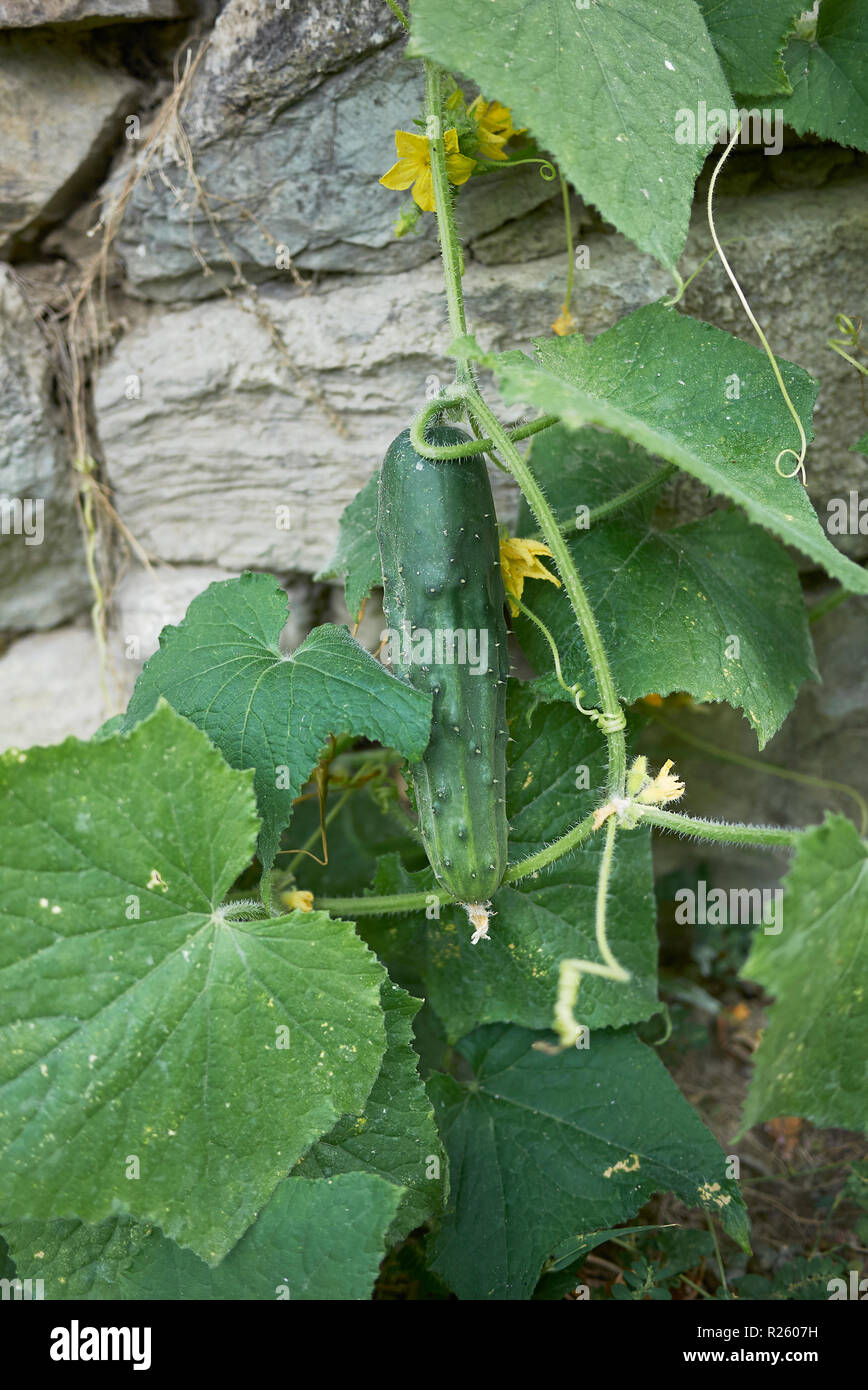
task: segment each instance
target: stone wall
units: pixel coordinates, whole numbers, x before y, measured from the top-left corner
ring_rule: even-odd
[[[378,464],[386,445],[424,402],[432,377],[447,380],[445,311],[432,217],[418,234],[396,239],[392,227],[402,198],[376,185],[394,157],[393,129],[410,124],[422,103],[419,67],[405,60],[398,24],[382,0],[293,0],[56,0],[0,1],[0,498],[42,500],[44,535],[0,534],[0,746],[88,734],[123,701],[163,622],[180,619],[190,599],[211,581],[249,567],[277,572],[291,593],[293,642],[316,620],[345,617],[339,588],[312,580],[332,549],[341,510]],[[791,139],[777,159],[750,151],[734,154],[720,186],[718,224],[744,288],[775,349],[811,370],[822,382],[807,479],[822,520],[829,497],[868,492],[868,461],[849,447],[868,427],[858,375],[826,346],[837,313],[865,313],[868,161],[853,151]],[[472,180],[460,197],[469,320],[484,347],[524,346],[549,330],[560,306],[566,269],[559,193],[529,169]],[[770,754],[868,784],[865,762],[853,753],[865,733],[865,605],[852,600],[816,628],[830,688],[810,687]],[[99,277],[82,313],[96,316],[85,357],[89,445],[115,514],[115,530],[100,538],[113,589],[106,672],[102,674],[88,615],[91,599],[76,504],[67,413],[73,366],[63,334],[70,302],[109,224],[116,233],[105,262],[105,302],[98,306]],[[590,265],[579,273],[574,306],[582,333],[592,334],[672,289],[666,274],[574,198],[573,220]],[[685,309],[747,339],[752,334],[719,264],[712,260],[687,290]],[[189,59],[181,109],[184,138],[168,127],[157,148],[148,139]],[[710,250],[701,183],[684,263],[692,270]],[[763,782],[752,810],[761,819],[793,808],[792,791]],[[675,502],[685,516],[708,505],[701,487],[684,478],[674,486]],[[722,714],[721,740],[741,738],[738,717]],[[868,555],[868,537],[839,540],[856,559]],[[513,499],[497,474],[498,508],[508,517]],[[149,568],[121,540],[126,531],[149,557]],[[117,229],[109,212],[118,197],[127,205]],[[806,571],[806,582],[822,593],[824,580]],[[291,531],[275,524],[289,506]]]

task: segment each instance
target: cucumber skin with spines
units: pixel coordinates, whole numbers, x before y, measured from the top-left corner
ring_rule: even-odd
[[[506,697],[509,662],[496,513],[485,463],[479,454],[457,459],[430,460],[415,452],[407,429],[390,444],[380,474],[377,528],[384,582],[384,610],[389,629],[396,632],[488,632],[488,670],[475,675],[467,664],[443,662],[426,666],[405,659],[404,642],[391,644],[393,669],[415,687],[433,695],[432,732],[422,760],[411,767],[421,835],[432,867],[440,884],[462,904],[485,903],[501,883],[507,862],[506,777]],[[472,442],[464,431],[446,424],[428,428],[426,438],[431,445],[446,446]]]

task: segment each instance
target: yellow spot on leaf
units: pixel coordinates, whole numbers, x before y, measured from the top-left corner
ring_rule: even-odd
[[[622,1160],[605,1170],[603,1176],[610,1179],[614,1173],[619,1172],[629,1173],[637,1171],[640,1167],[640,1160],[638,1155],[634,1153],[629,1155],[629,1159]]]

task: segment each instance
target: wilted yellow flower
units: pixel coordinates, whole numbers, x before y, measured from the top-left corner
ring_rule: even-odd
[[[670,772],[674,764],[668,759],[653,779],[649,777],[647,759],[643,756],[635,758],[628,771],[626,781],[626,794],[624,798],[614,797],[594,812],[593,829],[597,831],[611,815],[616,814],[620,823],[627,828],[632,828],[637,824],[641,814],[636,804],[657,805],[680,799],[685,790],[684,784]]]
[[[307,890],[293,890],[281,894],[281,902],[290,910],[298,910],[304,912],[309,912],[313,910],[314,894]]]
[[[656,776],[637,793],[635,799],[644,804],[661,804],[678,799],[683,795],[685,788],[683,782],[670,773],[673,766],[672,760],[667,760]]]
[[[537,557],[541,555],[551,557],[552,552],[545,544],[532,540],[516,538],[507,538],[500,541],[500,560],[504,584],[512,615],[516,616],[519,610],[513,601],[513,596],[520,600],[523,594],[524,579],[544,579],[560,587],[561,581],[541,564]]]
[[[553,322],[551,326],[554,333],[559,336],[566,336],[575,333],[578,328],[578,321],[572,313],[566,304],[562,306],[559,317]]]
[[[497,101],[487,102],[479,95],[468,108],[468,113],[476,123],[479,155],[483,158],[494,160],[504,160],[508,157],[501,148],[512,136],[523,133],[525,128],[517,130],[512,126],[511,110]]]
[[[379,181],[384,186],[393,190],[405,190],[412,186],[412,197],[422,211],[436,211],[431,165],[429,140],[426,136],[400,130],[395,132],[396,149],[399,159]],[[444,133],[447,173],[451,184],[460,185],[467,181],[474,167],[475,161],[459,153],[457,132],[454,128]]]

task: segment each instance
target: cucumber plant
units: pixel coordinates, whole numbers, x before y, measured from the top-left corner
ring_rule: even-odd
[[[251,573],[212,585],[162,637],[125,710],[86,741],[5,753],[0,764],[1,1250],[9,1278],[42,1278],[47,1299],[365,1299],[409,1277],[424,1298],[618,1297],[592,1270],[594,1249],[659,1229],[651,1198],[662,1191],[681,1222],[707,1221],[713,1262],[695,1272],[693,1231],[677,1270],[707,1298],[728,1297],[728,1260],[752,1289],[769,1284],[749,1261],[751,1188],[679,1090],[648,1037],[662,1031],[650,832],[788,855],[782,914],[754,919],[741,976],[773,997],[742,1116],[742,1131],[782,1115],[855,1131],[865,1128],[864,922],[868,913],[866,807],[858,789],[761,762],[770,774],[810,784],[831,808],[822,825],[768,826],[694,817],[669,738],[712,746],[672,716],[717,701],[742,711],[761,748],[784,723],[802,683],[817,676],[808,611],[790,546],[841,586],[809,618],[868,591],[866,570],[831,544],[806,495],[815,380],[774,353],[751,309],[760,347],[685,314],[680,261],[696,178],[710,155],[709,238],[723,255],[713,218],[713,188],[742,129],[734,94],[774,106],[793,130],[866,148],[863,12],[836,0],[793,29],[759,2],[728,18],[703,0],[658,0],[652,33],[641,0],[602,4],[414,0],[412,19],[387,0],[410,34],[406,55],[424,69],[426,103],[415,132],[401,131],[385,188],[412,192],[395,225],[399,236],[437,218],[454,376],[402,431],[344,517],[331,575],[343,575],[355,630],[324,623],[287,656],[280,648],[286,600],[275,578]],[[461,187],[520,165],[534,167],[562,190],[569,273],[551,332],[525,351],[486,352],[469,330],[459,232]],[[587,341],[577,330],[569,186],[672,274],[673,290]],[[668,526],[656,504],[677,469],[735,505]],[[368,595],[382,582],[387,629],[381,654],[356,640]],[[495,517],[488,463],[511,475],[518,513]],[[721,1007],[697,982],[675,981],[668,998]],[[710,111],[721,111],[730,143],[714,154]],[[648,1261],[626,1286],[639,1298],[655,1285]],[[526,673],[510,671],[506,611]],[[665,739],[658,755],[641,749],[651,727]],[[510,428],[504,413],[519,402],[528,420]]]

